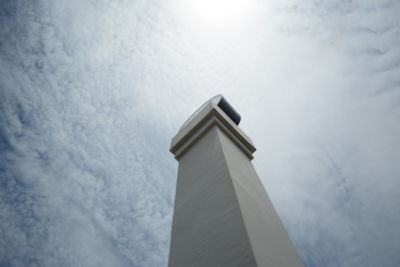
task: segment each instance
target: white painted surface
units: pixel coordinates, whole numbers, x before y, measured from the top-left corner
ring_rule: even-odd
[[[236,267],[303,266],[301,261],[289,237],[255,171],[248,156],[237,145],[238,139],[233,142],[234,134],[227,134],[223,122],[215,124],[203,135],[195,141],[183,156],[179,158],[179,168],[172,231],[169,262],[169,267]],[[181,139],[185,138],[185,134],[177,134]],[[193,124],[193,129],[202,129]],[[216,116],[211,116],[209,120],[216,119]],[[174,145],[181,141],[175,139]],[[196,134],[189,130],[187,134]],[[230,129],[236,132],[236,127]]]

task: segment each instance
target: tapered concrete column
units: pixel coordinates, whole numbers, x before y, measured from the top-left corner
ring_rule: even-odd
[[[251,141],[239,128],[236,124],[240,122],[240,117],[222,97],[218,96],[209,101],[188,120],[173,139],[171,145],[171,151],[179,162],[178,176],[172,228],[169,262],[169,267],[271,267],[279,266],[286,267],[303,265],[259,178],[251,162],[255,148]]]

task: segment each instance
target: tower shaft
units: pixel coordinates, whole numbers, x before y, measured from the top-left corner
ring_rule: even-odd
[[[255,149],[248,137],[244,135],[238,127],[232,123],[223,111],[211,103],[208,108],[197,116],[187,130],[183,129],[173,141],[171,150],[176,156],[179,161],[179,167],[172,230],[169,263],[169,267],[234,267],[303,266],[301,261],[260,180],[251,162],[252,154]]]

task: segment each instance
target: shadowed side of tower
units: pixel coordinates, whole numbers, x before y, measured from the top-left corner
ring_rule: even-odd
[[[172,140],[171,150],[179,162],[178,176],[172,228],[169,263],[169,267],[235,267],[244,266],[248,267],[287,266],[303,266],[297,253],[251,163],[252,153],[256,150],[251,141],[239,128],[236,124],[240,121],[240,117],[220,95],[207,103],[190,118]]]

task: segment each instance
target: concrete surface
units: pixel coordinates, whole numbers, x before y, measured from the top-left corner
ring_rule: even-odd
[[[242,267],[303,266],[301,261],[260,180],[251,162],[252,153],[256,150],[250,139],[226,116],[221,109],[210,103],[191,120],[186,127],[182,129],[172,141],[171,150],[179,161],[179,167],[170,248],[169,267]]]

